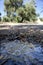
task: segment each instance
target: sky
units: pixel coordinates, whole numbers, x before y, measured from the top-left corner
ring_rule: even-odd
[[[36,4],[37,8],[36,9],[36,13],[40,14],[40,17],[43,17],[43,11],[42,13],[43,9],[43,0],[36,0]],[[4,0],[0,0],[0,11],[2,15],[2,16],[6,15],[4,11]],[[24,0],[24,4],[25,3],[29,2],[29,0]]]

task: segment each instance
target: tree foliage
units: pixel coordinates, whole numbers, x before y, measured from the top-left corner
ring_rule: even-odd
[[[9,22],[10,20],[10,18],[6,16],[3,17],[3,22]]]
[[[4,0],[5,10],[6,11],[8,16],[13,15],[16,10],[21,6],[22,6],[23,0]]]
[[[35,6],[34,6],[32,1],[31,0],[29,4],[27,3],[24,7],[20,7],[17,11],[19,17],[21,17],[21,21],[19,22],[23,22],[24,19],[28,21],[36,21],[37,17]],[[30,4],[31,4],[31,5],[30,6]]]
[[[36,9],[35,9],[35,0],[30,0],[30,2],[24,5],[23,5],[23,0],[4,0],[5,10],[7,14],[7,17],[10,17],[10,18],[12,21],[15,20],[15,18],[17,19],[18,22],[23,22],[23,20],[27,20],[27,21],[35,21],[36,20],[36,17],[37,15],[36,15]],[[16,13],[16,15],[14,16],[14,13]],[[16,17],[15,16],[16,16]],[[15,17],[15,18],[14,18]]]
[[[1,12],[0,14],[0,22],[1,20]]]
[[[43,18],[39,18],[41,19],[39,20],[43,22]]]

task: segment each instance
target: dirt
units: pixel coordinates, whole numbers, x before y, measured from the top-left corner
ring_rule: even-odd
[[[2,28],[2,29],[0,29],[0,42],[5,42],[6,41],[7,42],[7,41],[13,41],[13,40],[18,39],[18,40],[27,41],[29,42],[33,40],[34,41],[43,43],[43,25],[14,25],[14,26],[11,26],[11,25],[1,25],[0,28]],[[7,28],[5,29],[5,28]],[[29,41],[29,40],[31,40]],[[4,28],[4,29],[3,29]]]

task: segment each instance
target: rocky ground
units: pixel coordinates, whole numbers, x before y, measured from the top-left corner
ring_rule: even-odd
[[[1,65],[10,65],[8,64],[11,63],[11,65],[13,64],[14,65],[43,65],[43,25],[17,25],[13,26],[9,25],[0,25],[0,41],[1,45],[0,46],[1,49],[0,52],[1,50],[0,55],[1,53],[0,58]],[[3,63],[4,63],[5,64],[3,64]]]
[[[13,27],[9,26],[0,26],[0,28],[4,27],[2,28],[7,27],[7,29],[1,29],[0,31],[0,42],[2,42],[7,41],[5,42],[10,41],[12,41],[16,39],[19,40],[25,41],[32,42],[32,40],[38,42],[39,44],[39,42],[43,43],[43,25],[18,25],[20,26],[16,25],[18,26],[11,26]]]

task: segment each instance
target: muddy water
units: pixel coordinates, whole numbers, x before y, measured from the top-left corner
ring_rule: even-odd
[[[2,60],[8,59],[7,62],[2,65],[43,65],[43,47],[42,48],[40,44],[33,44],[33,43],[30,43],[26,41],[26,42],[23,42],[19,40],[16,40],[11,42],[4,43],[1,45],[1,56],[2,56]],[[9,58],[9,59],[8,58]]]

